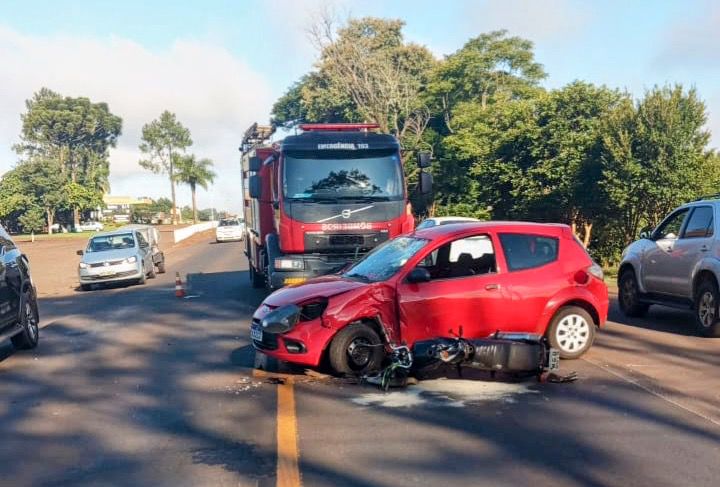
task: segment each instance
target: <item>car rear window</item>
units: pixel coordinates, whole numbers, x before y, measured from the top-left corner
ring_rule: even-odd
[[[557,238],[543,236],[524,234],[500,234],[499,236],[509,270],[514,271],[538,267],[542,266],[557,260],[559,242]]]

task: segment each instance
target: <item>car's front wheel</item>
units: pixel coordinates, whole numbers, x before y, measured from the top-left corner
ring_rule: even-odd
[[[650,305],[640,302],[640,294],[636,276],[632,269],[627,269],[623,271],[618,280],[618,298],[620,309],[626,316],[635,317],[640,317],[646,315]]]
[[[25,292],[21,298],[20,307],[20,324],[23,329],[19,334],[14,336],[11,340],[15,348],[20,349],[31,349],[37,346],[39,339],[39,317],[37,307],[37,303],[34,301],[30,292]]]
[[[720,337],[720,325],[718,307],[720,303],[720,297],[717,285],[714,281],[707,279],[701,283],[698,287],[695,299],[695,311],[697,327],[699,332],[702,336],[713,337]]]
[[[595,334],[595,324],[589,313],[584,309],[578,306],[567,306],[560,309],[554,316],[548,329],[547,336],[549,342],[552,348],[559,350],[561,358],[568,359],[576,359],[583,355],[591,346],[594,340]]]
[[[369,326],[363,323],[353,323],[345,327],[336,334],[329,347],[328,356],[330,365],[336,374],[343,375],[361,375],[378,370],[381,366],[384,354],[384,348],[381,340],[377,333]]]

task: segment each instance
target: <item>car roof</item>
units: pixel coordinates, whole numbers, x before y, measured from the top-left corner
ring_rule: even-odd
[[[568,225],[556,223],[544,223],[517,221],[479,221],[477,222],[466,222],[455,224],[440,225],[417,230],[412,235],[419,237],[434,240],[466,234],[472,234],[479,231],[510,232],[514,233],[523,232],[553,236],[559,236],[564,233],[571,231]]]

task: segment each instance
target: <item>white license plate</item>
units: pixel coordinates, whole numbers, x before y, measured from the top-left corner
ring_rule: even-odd
[[[111,276],[115,274],[115,272],[113,271],[103,271],[99,273],[100,276],[105,277]]]
[[[250,331],[251,339],[257,341],[262,341],[263,339],[263,331],[259,328],[255,327],[251,327]]]
[[[560,367],[560,355],[559,350],[551,348],[549,352],[548,365],[548,369],[551,371],[558,370]]]

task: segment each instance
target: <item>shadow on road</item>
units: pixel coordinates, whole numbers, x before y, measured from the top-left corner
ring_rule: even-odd
[[[213,485],[273,477],[274,473],[274,449],[252,443],[258,428],[270,428],[275,402],[273,387],[246,389],[237,381],[252,365],[252,355],[241,361],[228,360],[231,351],[247,343],[248,323],[253,304],[263,297],[250,287],[246,271],[190,275],[194,299],[177,299],[169,279],[148,281],[147,285],[107,289],[39,300],[43,321],[38,349],[13,353],[10,345],[0,347],[0,438],[0,478],[14,485],[188,485]],[[207,470],[205,482],[196,474]],[[18,456],[18,452],[33,451],[32,455]]]

